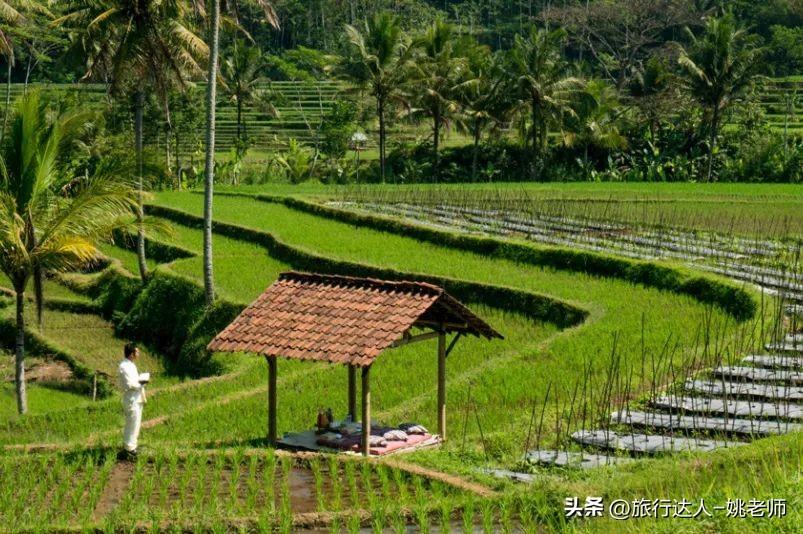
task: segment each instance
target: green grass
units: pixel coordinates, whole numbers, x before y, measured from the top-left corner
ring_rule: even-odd
[[[29,413],[33,415],[52,411],[55,406],[66,408],[77,406],[86,402],[86,396],[75,393],[68,390],[60,389],[51,384],[30,381],[27,385]],[[18,418],[14,381],[14,357],[12,353],[0,349],[0,422],[4,422]],[[26,358],[26,368],[45,361],[39,358]]]
[[[285,242],[326,256],[406,271],[454,277],[486,283],[501,284],[562,298],[591,311],[591,317],[586,324],[555,336],[542,346],[520,343],[521,328],[490,318],[490,323],[515,342],[498,350],[511,352],[496,366],[491,361],[483,372],[466,371],[450,374],[449,381],[458,392],[466,392],[468,380],[475,381],[474,401],[482,413],[506,413],[505,417],[489,421],[487,431],[505,434],[510,442],[523,441],[528,419],[528,407],[534,400],[541,401],[551,380],[555,387],[570,392],[585,361],[597,361],[596,373],[601,373],[609,360],[614,335],[626,365],[636,365],[642,354],[642,319],[644,323],[644,351],[657,353],[670,336],[678,348],[678,362],[692,357],[699,326],[707,318],[715,325],[726,325],[729,321],[718,311],[710,310],[688,298],[619,281],[539,268],[443,248],[403,237],[351,226],[298,212],[281,205],[231,197],[217,197],[215,207],[216,219],[270,231]],[[156,198],[158,203],[200,214],[202,197],[195,195],[163,193]],[[262,279],[262,272],[243,268],[234,281],[220,274],[218,284],[225,289],[236,286],[259,286],[250,279]],[[467,399],[454,400],[450,423],[458,423]],[[431,397],[422,396],[418,402],[431,407]],[[307,390],[310,396],[326,380]],[[644,386],[649,376],[634,378]],[[428,377],[428,370],[419,374]],[[420,414],[427,417],[426,408]]]
[[[127,342],[115,336],[113,324],[95,315],[46,310],[44,316],[45,329],[40,334],[46,339],[52,340],[56,345],[75,355],[80,361],[90,368],[108,374],[116,384],[117,376],[117,367],[123,356],[123,345]],[[166,382],[173,382],[175,379],[165,375],[164,366],[159,358],[151,354],[145,347],[141,347],[141,355],[136,364],[140,372],[151,372],[155,385],[161,385]],[[35,313],[29,306],[26,320],[30,325],[35,325]]]
[[[519,524],[524,530],[635,531],[733,531],[744,528],[794,532],[801,523],[799,498],[801,443],[799,436],[786,436],[719,453],[640,461],[627,467],[583,473],[539,471],[536,485],[524,488],[478,475],[475,468],[489,463],[513,465],[524,447],[532,406],[540,406],[549,383],[563,398],[561,407],[546,406],[544,431],[546,444],[555,439],[554,425],[565,418],[566,400],[588,362],[594,362],[589,388],[600,394],[615,337],[624,376],[632,368],[634,387],[648,388],[654,373],[637,369],[643,352],[655,356],[667,344],[676,347],[674,366],[680,367],[702,348],[697,333],[711,334],[718,353],[732,351],[737,329],[725,315],[685,297],[619,281],[488,258],[302,213],[282,205],[220,195],[215,202],[215,219],[268,231],[288,244],[327,257],[414,272],[510,286],[567,300],[592,312],[584,325],[565,330],[474,302],[470,307],[505,335],[505,341],[461,340],[448,362],[448,443],[442,448],[411,454],[403,459],[494,485],[503,495],[495,501],[467,499],[440,485],[426,486],[414,479],[394,487],[397,474],[389,470],[368,482],[373,491],[359,502],[373,513],[375,524],[390,528],[399,505],[412,508],[421,529],[436,527],[455,505],[469,504],[477,525],[488,520],[501,531]],[[0,518],[19,517],[21,526],[33,529],[72,525],[130,528],[134,521],[184,521],[198,530],[202,524],[221,529],[229,518],[249,516],[255,510],[260,525],[281,530],[293,508],[278,484],[276,508],[270,506],[254,478],[271,455],[268,449],[254,465],[242,452],[200,449],[264,445],[266,366],[260,357],[229,354],[230,374],[210,380],[185,382],[151,390],[144,419],[159,418],[158,424],[143,431],[142,442],[153,462],[136,464],[131,489],[113,511],[101,519],[89,517],[99,498],[89,490],[82,509],[74,506],[78,489],[91,474],[100,488],[110,473],[109,452],[0,457],[0,472],[22,491],[29,506],[51,506],[40,517],[22,510],[13,492],[0,491]],[[571,495],[613,498],[704,498],[714,506],[730,496],[791,498],[797,507],[787,520],[763,523],[730,521],[633,521],[623,523],[591,519],[566,525],[562,518],[562,499]],[[382,354],[372,372],[374,418],[391,424],[413,419],[435,428],[436,360],[434,342],[410,345]],[[118,397],[97,402],[57,405],[58,399],[42,399],[54,408],[22,419],[0,414],[0,444],[53,443],[84,447],[89,443],[117,447],[122,421]],[[346,406],[346,369],[340,366],[283,360],[279,362],[279,433],[311,427],[319,408],[330,406],[340,415]],[[294,266],[273,259],[259,245],[214,235],[216,283],[221,296],[244,303],[252,300],[283,271]],[[160,239],[193,251],[197,256],[160,266],[201,281],[201,231],[173,223],[174,233]],[[737,195],[747,201],[759,191],[784,199],[795,191],[782,188],[722,189],[705,199],[724,204]],[[307,486],[319,510],[349,509],[349,499],[332,491],[321,492],[319,479]],[[201,195],[165,193],[156,195],[156,202],[200,215]],[[104,325],[95,323],[101,335],[91,358],[100,363],[109,347],[120,343]],[[309,186],[269,190],[285,194],[333,195],[332,190]],[[338,470],[341,487],[347,488],[362,475],[361,463],[356,463],[356,473]],[[48,317],[47,325],[71,327],[75,316]],[[576,194],[604,195],[603,188],[566,187]],[[131,262],[131,253],[111,246],[105,253]],[[695,198],[695,188],[667,188],[674,195]],[[645,188],[622,187],[623,197],[643,195]],[[174,451],[177,446],[190,452],[187,465]],[[38,474],[48,462],[53,466],[48,478]],[[65,488],[53,494],[42,488],[47,487]],[[755,326],[743,324],[744,336]],[[230,482],[235,471],[239,485]]]
[[[633,223],[668,226],[693,230],[776,237],[781,236],[803,236],[803,186],[796,184],[705,184],[683,183],[522,183],[514,184],[409,185],[405,186],[363,186],[303,191],[320,197],[384,202],[441,203],[492,208],[533,210],[560,215],[598,218]],[[284,194],[285,189],[265,187],[265,193]]]
[[[432,344],[410,345],[396,350],[376,365],[374,374],[376,410],[397,418],[417,416],[434,428],[434,397],[436,361]],[[456,396],[464,387],[467,380],[486,380],[472,369],[482,368],[499,373],[503,365],[515,365],[520,355],[535,351],[541,341],[556,332],[555,326],[532,321],[483,306],[480,311],[493,325],[503,330],[508,338],[502,342],[486,343],[472,338],[461,341],[450,368],[456,378],[450,387]],[[255,391],[250,396],[239,400],[232,407],[211,405],[203,411],[188,414],[157,429],[153,434],[155,438],[169,440],[181,436],[181,440],[196,441],[207,439],[249,440],[262,438],[264,422],[261,406],[264,402],[264,391]],[[217,261],[215,271],[219,281],[218,290],[221,295],[246,303],[254,299],[284,270],[292,266],[271,259],[262,247],[216,235],[214,241]],[[303,375],[303,380],[290,381],[291,388],[302,388],[310,394],[293,397],[293,402],[280,404],[279,420],[286,430],[304,428],[312,421],[321,405],[343,406],[344,369],[282,361],[282,374]],[[200,281],[202,235],[200,231],[172,223],[174,231],[167,241],[196,252],[199,256],[174,262],[165,267]],[[422,379],[401,388],[396,387],[396,378],[413,364]],[[233,422],[223,414],[232,410],[246,415]],[[406,400],[410,407],[405,413]]]
[[[66,299],[80,301],[87,301],[87,298],[54,281],[46,278],[43,287],[43,292],[45,299],[52,298]],[[13,289],[13,285],[7,276],[0,272],[0,288],[10,291]],[[32,298],[33,296],[33,284],[30,280],[26,292],[26,296]]]
[[[139,274],[139,268],[137,255],[134,251],[126,250],[109,243],[101,243],[97,246],[100,252],[107,256],[116,258],[120,261],[123,268],[134,274]],[[158,264],[150,258],[146,258],[148,269],[152,269]]]
[[[106,531],[128,530],[133,524],[160,530],[192,525],[206,531],[230,531],[225,525],[233,518],[240,518],[255,531],[289,531],[294,514],[328,510],[347,513],[353,510],[372,510],[380,518],[378,527],[404,525],[403,509],[412,509],[424,514],[444,508],[451,509],[465,498],[461,492],[445,484],[407,473],[397,468],[346,461],[312,459],[303,463],[253,450],[233,450],[226,456],[173,450],[155,453],[130,468],[123,491],[111,502],[103,496],[103,486],[121,466],[115,466],[113,453],[104,449],[75,454],[57,454],[0,459],[0,473],[27,498],[23,501],[14,499],[0,500],[0,519],[6,524],[13,522],[17,529],[44,530],[76,524],[96,525]]]

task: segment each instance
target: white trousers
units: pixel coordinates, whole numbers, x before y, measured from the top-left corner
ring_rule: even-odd
[[[129,405],[124,408],[125,421],[125,425],[123,433],[123,438],[124,446],[127,451],[135,451],[137,447],[138,438],[140,431],[142,416],[142,411],[143,405],[135,402]]]

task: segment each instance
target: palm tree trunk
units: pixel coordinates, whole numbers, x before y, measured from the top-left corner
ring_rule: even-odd
[[[174,142],[175,162],[177,185],[177,190],[181,191],[182,187],[181,179],[182,181],[182,172],[180,156],[180,137],[179,130],[175,128],[174,132],[174,136],[175,144]]]
[[[433,110],[433,152],[436,168],[437,170],[439,156],[440,134],[440,125],[441,119],[440,106],[435,106]]]
[[[0,132],[0,143],[2,143],[4,139],[6,131],[8,119],[10,113],[11,97],[11,83],[12,63],[10,58],[6,58],[8,63],[7,70],[6,93],[2,132]]]
[[[24,308],[24,284],[15,286],[16,298],[16,328],[17,332],[15,350],[15,380],[17,403],[19,414],[26,414],[28,409],[27,404],[27,395],[26,391],[24,362],[25,354],[25,331]]]
[[[144,91],[140,89],[135,96],[135,135],[136,153],[138,172],[138,194],[137,217],[137,256],[140,275],[143,282],[146,278],[148,273],[145,252],[145,237],[143,223],[144,219],[143,196],[144,183],[143,146],[143,124],[144,102],[145,97]]]
[[[385,183],[385,167],[386,163],[385,158],[385,139],[386,135],[385,128],[385,121],[384,110],[385,104],[384,99],[379,98],[378,103],[379,133],[380,168],[380,179],[381,183]]]
[[[214,176],[215,150],[216,89],[219,49],[219,28],[220,0],[211,0],[212,9],[210,21],[209,47],[210,51],[207,90],[207,118],[204,203],[204,256],[203,260],[204,280],[204,286],[207,305],[211,305],[215,298],[212,250],[212,219]]]
[[[718,122],[719,118],[717,109],[715,108],[712,114],[712,118],[709,135],[708,160],[706,182],[711,182],[713,173],[713,161],[717,138]]]
[[[536,170],[539,158],[539,136],[538,113],[538,105],[536,100],[534,97],[531,102],[532,126],[532,166],[531,170],[533,179],[536,175]]]
[[[241,148],[243,139],[242,111],[242,103],[241,98],[237,97],[237,112],[236,117],[237,131],[238,151]]]
[[[165,116],[165,157],[166,159],[165,164],[168,175],[172,174],[171,163],[171,146],[172,132],[173,128],[171,119],[169,103],[167,96],[166,95],[164,100]]]
[[[479,119],[475,119],[473,133],[473,143],[472,166],[472,181],[476,181],[477,173],[479,148],[481,132],[481,124]]]

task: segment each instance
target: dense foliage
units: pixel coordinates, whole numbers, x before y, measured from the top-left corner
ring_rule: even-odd
[[[553,3],[451,0],[314,1],[278,0],[223,4],[218,104],[233,107],[232,141],[218,147],[215,182],[235,184],[275,180],[423,182],[538,180],[682,181],[801,181],[800,101],[794,82],[769,79],[801,73],[803,9],[798,1],[736,2],[677,0],[627,0]],[[112,88],[112,98],[93,103],[104,111],[83,160],[113,152],[120,158],[132,159],[130,147],[145,146],[138,160],[147,186],[181,188],[203,183],[203,88],[208,52],[209,9],[196,1],[145,2],[142,17],[134,2],[83,0],[59,3],[13,3],[3,19],[0,51],[8,68],[8,83],[95,81]],[[334,80],[343,89],[332,104],[289,98],[270,84],[274,81],[313,85]],[[258,136],[252,122],[285,124],[271,141]],[[763,114],[754,112],[761,99],[768,101]],[[62,105],[87,105],[75,97]],[[114,17],[96,15],[114,7]]]

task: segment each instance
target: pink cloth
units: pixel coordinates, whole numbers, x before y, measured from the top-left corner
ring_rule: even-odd
[[[425,434],[423,435],[409,435],[407,441],[388,441],[386,446],[382,447],[370,447],[370,454],[380,456],[399,450],[412,447],[429,439],[433,436],[429,434]],[[360,450],[358,445],[356,450]]]

